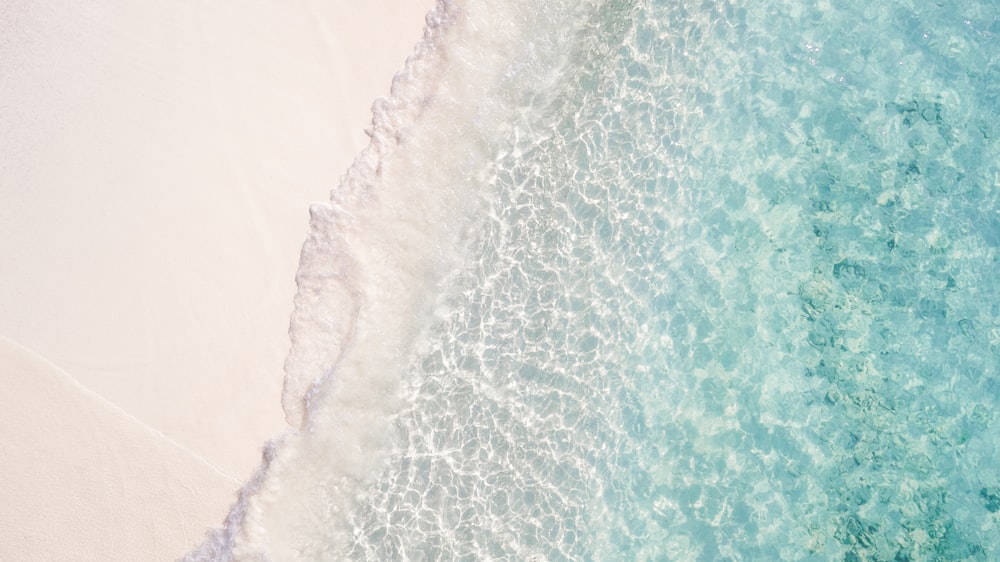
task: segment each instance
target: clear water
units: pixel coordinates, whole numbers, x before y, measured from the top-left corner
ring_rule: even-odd
[[[433,346],[411,369],[412,402],[398,421],[400,449],[353,519],[353,559],[689,560],[836,559],[919,560],[1000,558],[1000,442],[997,430],[1000,275],[1000,153],[1000,6],[992,3],[818,2],[668,1],[612,2],[592,22],[592,38],[573,82],[513,150],[495,162],[495,202],[446,322],[438,326]]]
[[[489,164],[488,196],[467,256],[441,290],[448,305],[401,376],[405,399],[396,414],[386,462],[358,491],[344,522],[347,541],[333,556],[369,560],[1000,560],[1000,199],[1000,5],[993,2],[636,0],[604,2],[582,19],[567,71],[542,106],[509,130]]]

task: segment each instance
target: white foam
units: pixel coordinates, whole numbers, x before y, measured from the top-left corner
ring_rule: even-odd
[[[292,340],[282,401],[291,430],[268,445],[262,466],[244,488],[223,529],[216,531],[187,560],[254,560],[319,559],[340,552],[348,527],[346,519],[364,485],[381,470],[391,443],[392,419],[404,402],[400,383],[421,335],[431,325],[449,273],[460,265],[490,191],[491,164],[526,113],[544,111],[546,95],[566,70],[575,30],[588,12],[587,3],[568,1],[517,0],[501,3],[441,0],[428,17],[424,39],[394,81],[390,97],[374,103],[370,145],[357,159],[327,203],[312,206],[310,234],[302,250],[290,335]]]

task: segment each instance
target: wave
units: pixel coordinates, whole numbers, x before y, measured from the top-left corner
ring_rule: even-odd
[[[545,107],[572,62],[567,54],[581,37],[569,32],[585,20],[593,3],[514,1],[495,4],[441,0],[427,16],[424,36],[393,81],[390,97],[374,102],[369,145],[357,158],[327,202],[310,207],[310,232],[302,249],[290,333],[292,347],[286,362],[282,404],[292,429],[265,445],[262,464],[241,491],[222,528],[211,531],[203,544],[185,557],[184,561],[319,558],[344,548],[347,519],[359,491],[380,471],[389,448],[393,417],[406,401],[400,380],[428,328],[446,313],[445,288],[469,246],[490,196],[491,162],[523,123]]]

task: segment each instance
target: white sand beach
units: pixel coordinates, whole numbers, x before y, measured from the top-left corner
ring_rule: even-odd
[[[299,251],[308,229],[308,203],[325,198],[366,142],[372,100],[388,93],[392,77],[419,39],[432,0],[307,0],[296,4],[270,0],[244,4],[103,0],[85,3],[6,0],[0,24],[0,334],[3,426],[0,560],[174,560],[200,541],[207,527],[220,524],[239,486],[259,463],[261,444],[286,428],[279,402]]]

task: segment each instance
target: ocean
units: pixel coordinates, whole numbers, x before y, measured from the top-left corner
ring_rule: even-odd
[[[229,518],[188,560],[998,560],[1000,552],[1000,4],[987,0],[896,1],[745,0],[442,0],[428,18],[427,34],[386,98],[376,103],[370,145],[325,203],[313,206],[311,234],[303,249],[283,404],[295,429],[274,440]]]

